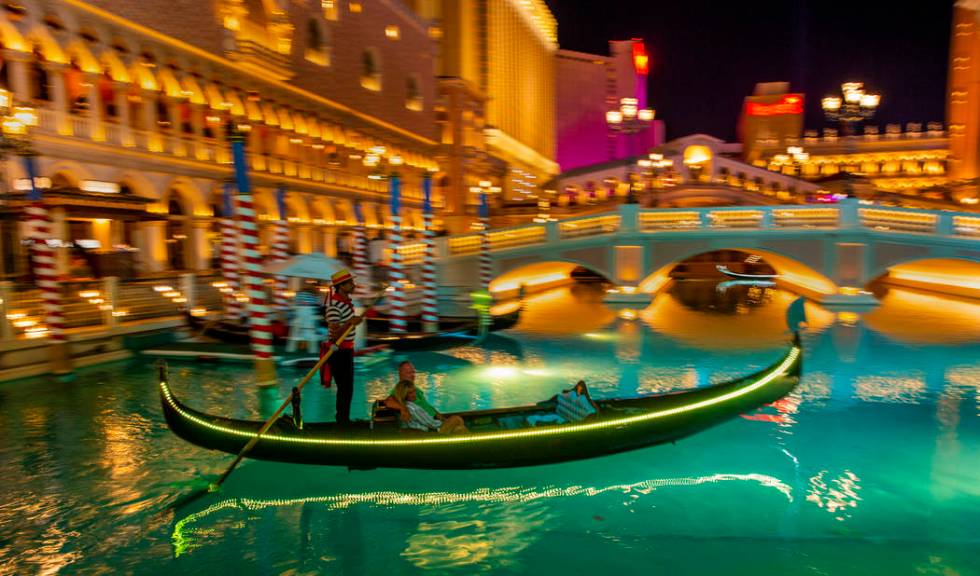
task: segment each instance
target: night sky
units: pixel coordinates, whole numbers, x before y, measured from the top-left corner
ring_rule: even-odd
[[[792,90],[806,93],[806,128],[821,128],[825,125],[818,100],[839,90],[841,81],[863,81],[868,90],[882,94],[881,108],[872,123],[883,127],[889,123],[944,121],[949,43],[953,6],[953,0],[910,2],[870,0],[779,0],[730,2],[701,0],[546,0],[558,21],[560,48],[608,55],[608,40],[642,37],[652,58],[649,104],[666,123],[668,139],[701,132],[733,141],[742,99],[751,93],[756,82],[790,81]]]

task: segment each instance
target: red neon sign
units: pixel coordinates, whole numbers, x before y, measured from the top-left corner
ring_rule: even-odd
[[[746,114],[752,116],[767,116],[780,115],[803,114],[803,94],[787,94],[782,97],[780,101],[772,104],[753,103],[751,102],[746,104]]]
[[[641,39],[633,39],[632,48],[632,54],[634,66],[636,74],[646,76],[649,72],[649,57],[645,49],[645,45]]]

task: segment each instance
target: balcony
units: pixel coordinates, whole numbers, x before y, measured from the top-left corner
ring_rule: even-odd
[[[284,81],[289,79],[294,75],[290,66],[289,55],[278,52],[252,40],[244,39],[238,39],[236,43],[236,50],[230,50],[226,52],[227,56],[244,67],[267,76],[271,75],[277,80]]]
[[[204,167],[217,165],[228,166],[233,162],[229,148],[216,139],[177,131],[159,132],[150,132],[107,121],[97,121],[87,116],[60,112],[41,107],[38,111],[39,122],[36,134],[58,138],[64,141],[92,142],[108,146],[122,148],[138,152],[146,152],[163,157],[198,162]],[[350,188],[365,192],[385,193],[385,183],[368,179],[367,174],[359,174],[328,168],[325,159],[322,165],[301,162],[293,159],[264,154],[248,153],[248,163],[252,172],[287,177],[309,182]]]

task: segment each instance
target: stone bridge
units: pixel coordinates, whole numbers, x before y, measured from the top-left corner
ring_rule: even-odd
[[[865,290],[870,282],[889,274],[890,281],[980,298],[980,214],[894,208],[863,204],[849,198],[836,205],[774,206],[656,209],[643,209],[636,205],[622,205],[614,212],[495,230],[489,232],[494,279],[490,290],[503,299],[516,294],[522,285],[531,292],[568,282],[570,271],[581,265],[607,278],[626,293],[654,295],[669,282],[669,271],[679,262],[696,255],[721,249],[740,250],[757,254],[778,271],[780,285],[827,305],[874,304],[874,298]],[[480,234],[476,233],[438,239],[440,285],[475,288],[479,278]],[[955,266],[963,266],[966,273],[957,273]]]

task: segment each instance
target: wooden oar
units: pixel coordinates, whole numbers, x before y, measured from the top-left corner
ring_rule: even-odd
[[[183,507],[207,493],[216,491],[238,465],[254,447],[260,439],[275,422],[285,409],[292,402],[293,394],[298,394],[309,381],[332,355],[336,348],[332,346],[327,352],[314,366],[299,383],[291,395],[282,404],[242,449],[231,464],[215,482],[209,484],[206,490],[200,490],[181,499],[174,507],[178,508]],[[380,300],[384,293],[384,286],[379,294],[357,319],[362,321],[369,310]],[[332,344],[342,343],[357,324],[352,323]]]

